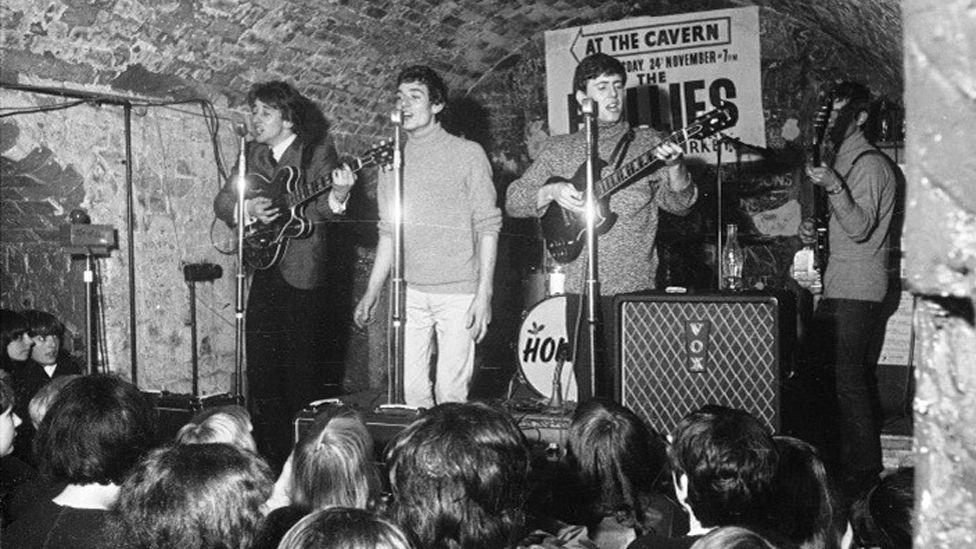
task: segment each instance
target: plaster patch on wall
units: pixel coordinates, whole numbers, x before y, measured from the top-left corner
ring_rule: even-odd
[[[786,141],[795,141],[800,135],[800,130],[798,120],[794,118],[790,118],[785,121],[780,134]]]

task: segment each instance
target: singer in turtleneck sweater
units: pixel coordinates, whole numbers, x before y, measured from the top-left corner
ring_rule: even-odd
[[[577,101],[593,100],[597,106],[598,153],[609,165],[603,169],[602,176],[610,175],[615,168],[656,147],[658,156],[666,165],[620,190],[609,199],[610,210],[619,216],[614,226],[598,238],[598,263],[603,305],[603,326],[607,365],[613,355],[613,332],[612,297],[616,294],[654,288],[657,262],[654,245],[657,231],[659,208],[677,215],[686,215],[697,198],[697,191],[682,161],[682,148],[670,142],[662,142],[663,134],[649,128],[634,128],[632,140],[615,155],[618,145],[632,130],[628,122],[622,119],[625,94],[626,71],[619,61],[605,54],[595,54],[581,60],[574,74],[574,89]],[[512,183],[507,190],[506,212],[515,217],[541,216],[552,201],[565,208],[582,211],[585,197],[568,182],[549,183],[552,177],[570,179],[586,159],[586,134],[580,131],[550,138],[533,163],[520,179]],[[566,267],[566,292],[583,293],[586,272],[586,250]],[[598,392],[609,395],[617,383],[608,376],[598,387]],[[580,361],[574,361],[581,391],[588,386],[580,379]],[[583,354],[581,345],[576,352]]]
[[[404,343],[404,397],[407,405],[426,407],[445,402],[466,401],[474,363],[475,344],[483,339],[491,319],[492,283],[501,218],[488,159],[479,144],[447,133],[436,118],[446,105],[447,89],[442,79],[428,66],[414,66],[403,69],[398,78],[397,98],[407,136],[403,165],[403,209],[404,277],[407,285]],[[380,239],[366,293],[355,310],[355,322],[361,327],[371,320],[375,306],[392,266],[393,172],[384,172],[378,181],[379,227]],[[429,372],[432,333],[437,335],[436,379],[431,387]]]

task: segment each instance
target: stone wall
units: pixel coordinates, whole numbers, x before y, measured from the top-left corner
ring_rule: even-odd
[[[64,318],[76,344],[84,341],[84,306],[83,256],[73,257],[65,251],[61,229],[69,224],[68,214],[77,207],[87,210],[93,223],[116,227],[120,246],[107,258],[97,260],[103,344],[101,361],[108,369],[127,375],[130,371],[130,309],[129,250],[134,252],[137,380],[142,388],[188,391],[190,367],[189,292],[181,271],[185,263],[211,262],[222,266],[225,275],[214,283],[197,284],[197,314],[201,387],[206,392],[230,390],[234,351],[234,257],[220,252],[233,250],[234,234],[221,223],[213,224],[212,200],[219,183],[209,127],[198,104],[163,107],[135,107],[131,118],[133,218],[133,243],[128,242],[127,193],[125,158],[124,110],[121,106],[87,104],[59,110],[7,117],[2,124],[3,234],[2,304],[7,308],[44,308]],[[0,102],[7,108],[49,107],[73,100],[41,94],[0,90]],[[237,146],[225,120],[218,138],[226,164],[231,166]]]

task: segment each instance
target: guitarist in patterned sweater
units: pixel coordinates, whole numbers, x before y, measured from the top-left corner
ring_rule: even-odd
[[[291,446],[291,421],[296,413],[310,401],[337,393],[342,374],[342,356],[335,356],[343,343],[338,341],[343,320],[330,318],[330,291],[327,287],[328,262],[337,259],[327,257],[325,222],[343,215],[354,178],[347,166],[339,167],[335,147],[324,118],[313,103],[285,82],[273,81],[254,85],[246,97],[252,113],[254,139],[247,146],[248,186],[245,199],[246,222],[268,224],[289,213],[274,202],[285,192],[281,179],[273,177],[284,165],[301,168],[308,182],[332,174],[332,189],[307,205],[304,214],[314,227],[309,237],[290,239],[282,256],[272,267],[255,271],[250,286],[246,316],[246,355],[249,402],[254,420],[254,432],[261,453],[273,463],[280,465],[286,458]],[[236,177],[230,177],[213,202],[216,215],[230,226],[236,226]]]
[[[681,147],[671,142],[661,142],[665,134],[649,128],[633,128],[622,117],[624,108],[626,73],[622,63],[609,55],[597,53],[583,59],[574,72],[574,94],[579,103],[588,98],[597,103],[598,145],[599,157],[609,164],[601,174],[605,176],[621,165],[655,147],[657,156],[666,163],[664,167],[646,175],[611,196],[609,202],[610,210],[619,216],[615,224],[598,239],[598,262],[601,285],[605,356],[608,360],[613,355],[612,297],[617,294],[654,288],[657,265],[655,246],[659,208],[678,215],[685,215],[698,198],[698,192],[683,162]],[[569,210],[583,211],[585,194],[567,181],[586,160],[586,132],[579,132],[550,138],[528,170],[507,188],[506,212],[513,217],[540,217],[552,201]],[[586,273],[585,252],[567,265],[566,292],[583,294]],[[597,392],[609,395],[616,385],[615,368],[602,368],[604,375],[598,374]],[[580,389],[589,386],[579,376],[587,370],[574,360]],[[577,356],[585,356],[581,346],[577,346]]]
[[[829,135],[836,151],[830,166],[807,166],[806,171],[812,182],[825,190],[830,208],[828,227],[829,257],[823,279],[823,295],[818,304],[811,327],[809,349],[822,351],[825,355],[817,357],[827,380],[832,379],[839,433],[840,453],[834,457],[841,466],[841,487],[850,498],[875,484],[882,469],[878,388],[874,370],[880,348],[880,336],[887,318],[882,313],[882,303],[891,285],[889,257],[892,244],[892,227],[898,175],[890,160],[869,142],[863,129],[869,118],[870,91],[860,83],[842,82],[834,88]],[[813,242],[816,237],[814,224],[807,219],[799,228],[803,242]]]

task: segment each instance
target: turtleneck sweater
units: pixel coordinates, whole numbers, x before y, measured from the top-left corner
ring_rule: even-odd
[[[477,238],[479,234],[497,234],[501,227],[501,212],[497,205],[490,164],[482,148],[477,143],[449,134],[438,124],[420,136],[410,135],[405,143],[403,164],[404,180],[403,202],[404,278],[412,288],[431,293],[474,293],[477,288],[479,273]],[[380,216],[379,230],[381,235],[392,236],[392,205],[394,193],[393,171],[381,171],[377,191]]]
[[[610,210],[619,216],[615,226],[598,238],[598,263],[602,294],[608,295],[654,288],[657,258],[654,246],[660,208],[677,215],[686,215],[698,197],[695,184],[689,184],[676,191],[671,189],[668,169],[663,167],[623,187],[609,198]],[[550,137],[534,162],[520,179],[510,185],[507,192],[506,212],[515,217],[540,216],[546,211],[537,209],[538,191],[552,177],[570,179],[585,160],[586,141],[583,131],[570,134]],[[599,122],[597,137],[599,156],[609,163],[616,144],[631,127],[625,120],[614,123]],[[655,130],[641,126],[637,128],[621,164],[628,162],[659,144],[665,135]],[[586,266],[585,251],[566,267],[566,292],[583,293]],[[600,176],[605,177],[613,173],[615,166],[606,166]]]

